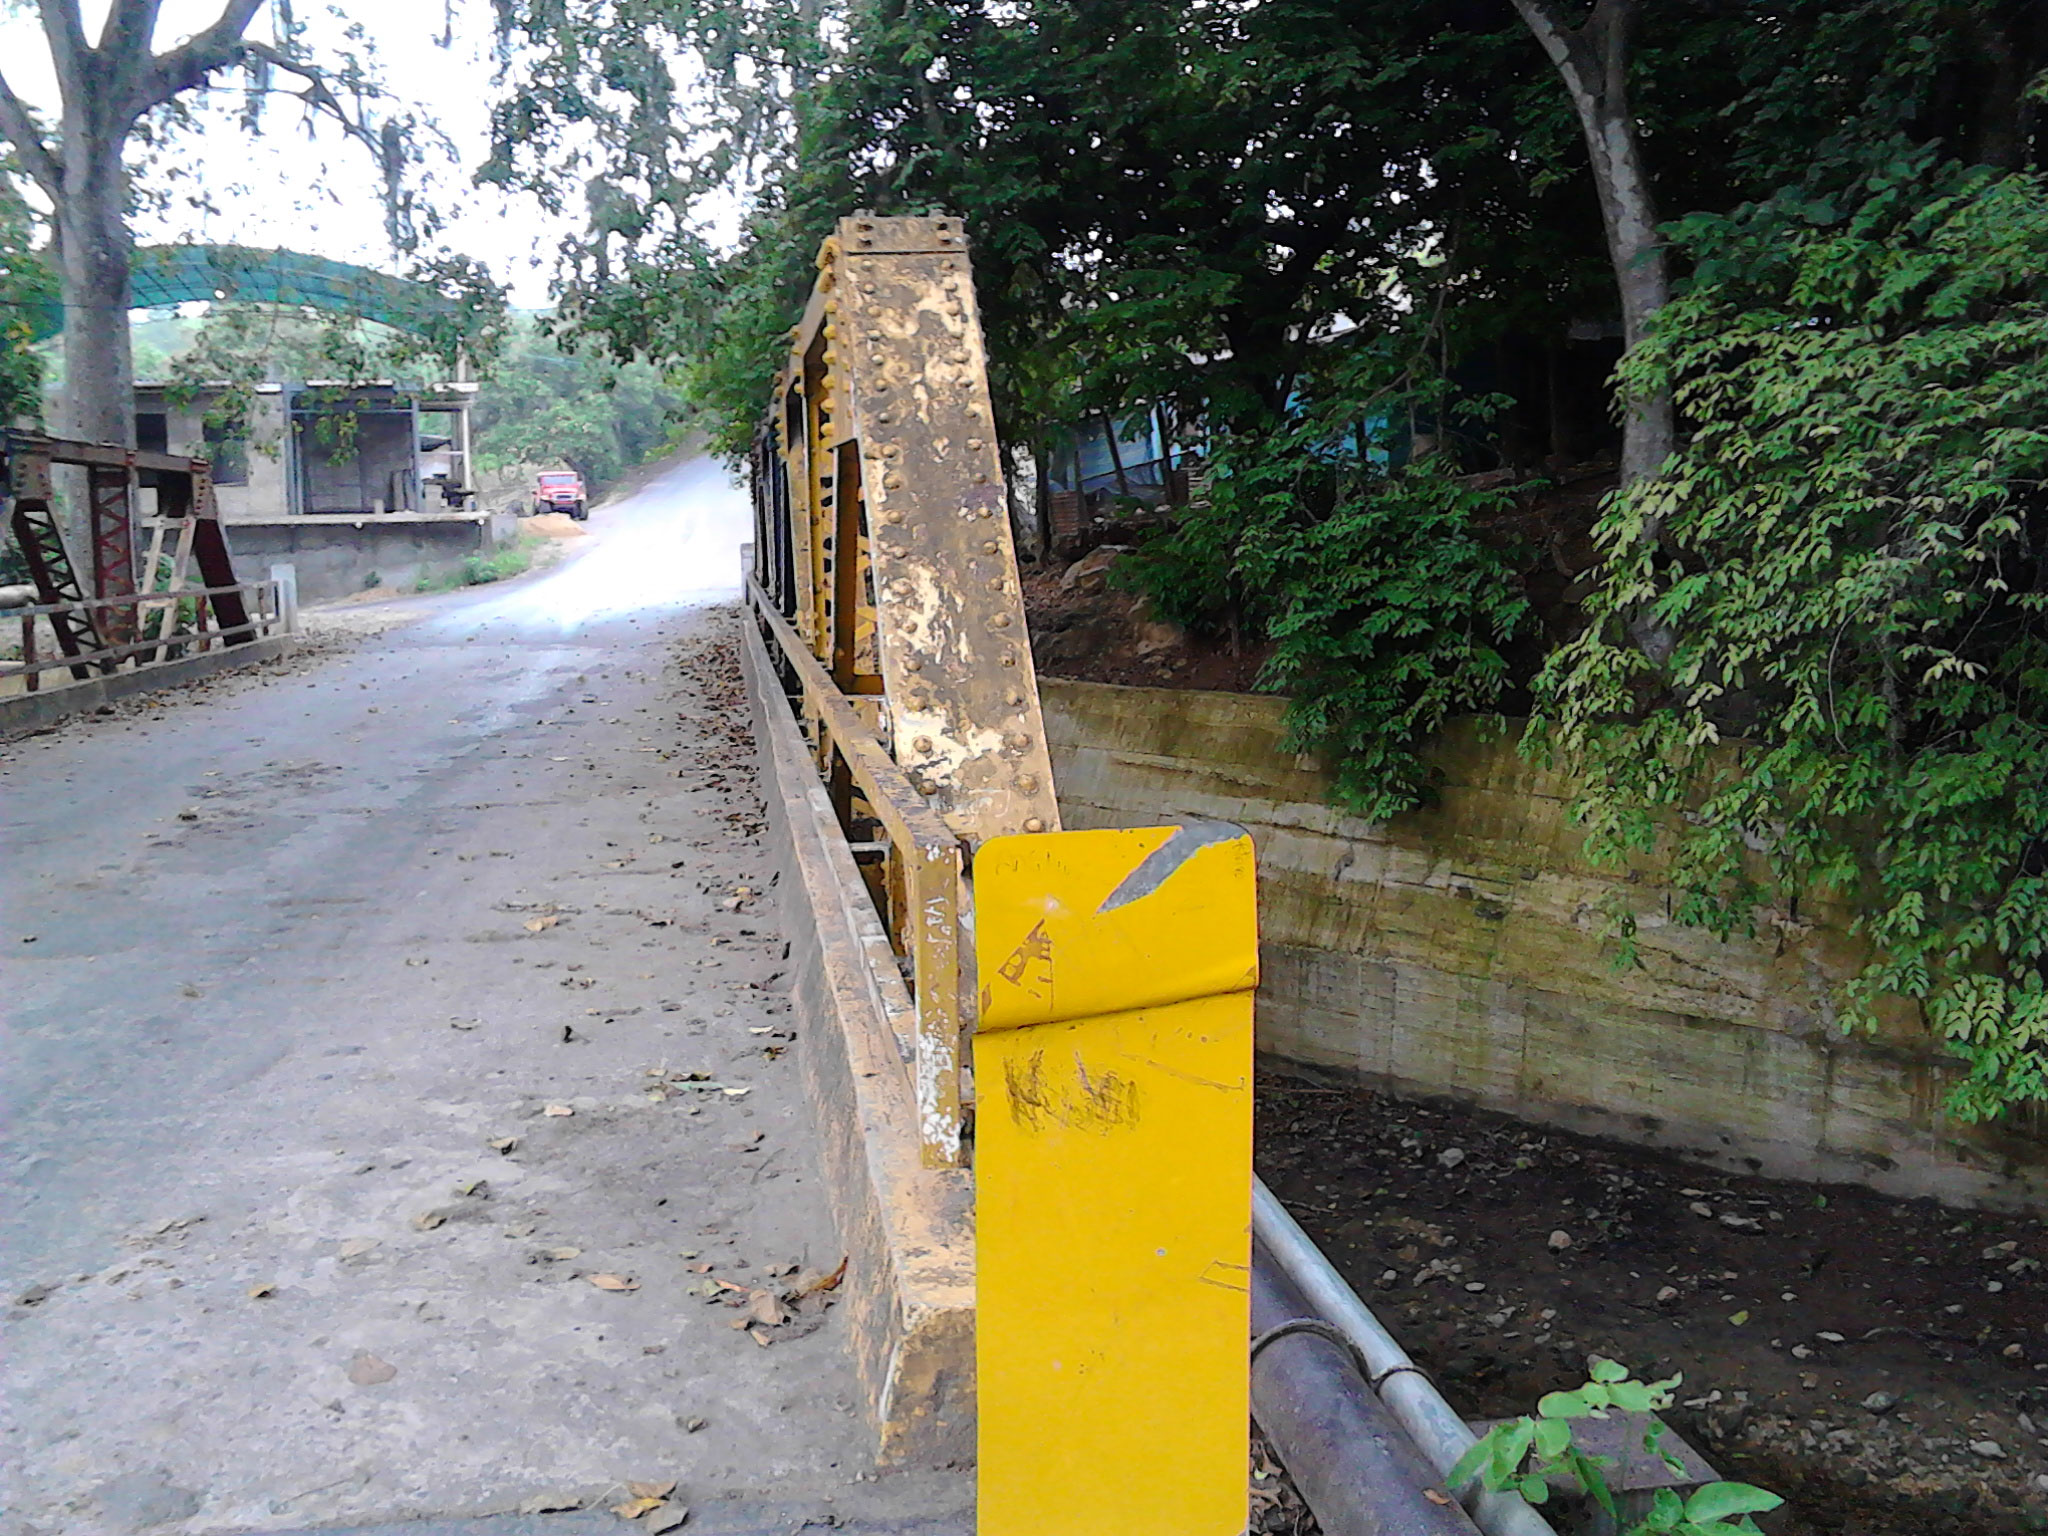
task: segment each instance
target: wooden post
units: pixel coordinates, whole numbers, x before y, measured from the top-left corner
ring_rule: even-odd
[[[35,629],[35,620],[33,616],[22,618],[22,656],[24,665],[30,669],[24,678],[26,691],[39,692],[40,672],[33,670],[37,661]]]

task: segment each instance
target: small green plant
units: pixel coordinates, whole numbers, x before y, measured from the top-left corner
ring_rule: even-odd
[[[1575,1390],[1548,1393],[1537,1403],[1537,1414],[1498,1424],[1468,1450],[1446,1477],[1447,1486],[1457,1489],[1477,1474],[1491,1491],[1511,1489],[1534,1506],[1550,1499],[1552,1478],[1569,1480],[1616,1522],[1621,1518],[1605,1475],[1606,1459],[1588,1454],[1577,1442],[1574,1423],[1590,1418],[1605,1419],[1610,1409],[1651,1414],[1668,1407],[1681,1376],[1649,1383],[1633,1379],[1626,1365],[1594,1356],[1587,1384]],[[1622,1536],[1728,1536],[1759,1531],[1749,1516],[1778,1508],[1781,1497],[1748,1484],[1724,1481],[1703,1485],[1685,1496],[1672,1489],[1656,1490],[1649,1511],[1626,1528]],[[1678,1472],[1683,1464],[1662,1446],[1663,1425],[1653,1420],[1644,1437],[1644,1448]]]

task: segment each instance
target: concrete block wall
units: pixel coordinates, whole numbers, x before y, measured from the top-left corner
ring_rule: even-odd
[[[453,572],[468,558],[494,548],[490,514],[399,514],[355,517],[306,516],[224,521],[224,530],[238,570],[247,579],[258,579],[275,562],[296,566],[301,603],[323,603],[363,590],[373,572],[381,589],[398,596],[412,591],[422,577],[438,578]]]
[[[1251,830],[1259,853],[1262,934],[1261,1048],[1274,1055],[1417,1095],[1442,1096],[1775,1176],[1860,1182],[1895,1193],[2023,1209],[2048,1207],[2048,1143],[2019,1131],[1959,1125],[1940,1112],[1951,1069],[1914,1012],[1902,1010],[1876,1038],[1837,1028],[1832,988],[1862,962],[1842,909],[1761,914],[1755,935],[1727,940],[1675,923],[1654,869],[1623,871],[1589,865],[1568,814],[1572,784],[1523,760],[1514,721],[1463,721],[1433,742],[1429,755],[1445,777],[1440,804],[1379,825],[1333,810],[1320,765],[1282,749],[1284,702],[1271,697],[1118,687],[1044,677],[1040,680],[1063,817],[1069,827],[1137,826],[1193,815],[1235,821]],[[1616,970],[1601,913],[1618,896],[1638,917],[1640,965]]]

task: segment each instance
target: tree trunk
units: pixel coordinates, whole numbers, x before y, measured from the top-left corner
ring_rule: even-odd
[[[1652,318],[1670,297],[1669,267],[1657,236],[1655,202],[1627,97],[1628,37],[1636,0],[1599,0],[1584,25],[1575,31],[1565,26],[1552,0],[1513,0],[1518,11],[1558,70],[1582,127],[1593,170],[1610,258],[1617,279],[1626,347],[1632,351],[1646,337]],[[1626,395],[1621,402],[1624,436],[1619,477],[1624,488],[1659,471],[1675,447],[1674,411],[1669,390]]]
[[[125,180],[117,147],[111,154],[77,153],[68,159],[65,196],[56,209],[56,256],[66,323],[63,335],[65,382],[58,409],[58,430],[66,436],[127,446],[134,446],[133,369],[128,317],[132,301],[133,246],[125,225]]]
[[[133,365],[128,313],[132,299],[133,243],[126,225],[127,180],[118,139],[110,148],[89,141],[65,158],[64,196],[55,201],[53,251],[66,318],[62,341],[65,375],[53,415],[60,436],[133,448],[136,442]],[[61,471],[59,525],[81,580],[91,583],[93,535],[84,471]]]

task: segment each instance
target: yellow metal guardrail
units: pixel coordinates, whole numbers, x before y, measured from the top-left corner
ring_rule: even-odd
[[[747,605],[780,654],[782,680],[916,1001],[905,1049],[926,1167],[973,1167],[981,1530],[985,1536],[1233,1536],[1245,1528],[1252,1019],[1257,953],[1252,848],[1241,829],[1215,824],[1117,831],[1061,831],[1007,512],[963,230],[956,219],[855,217],[839,224],[754,449],[755,565]]]

